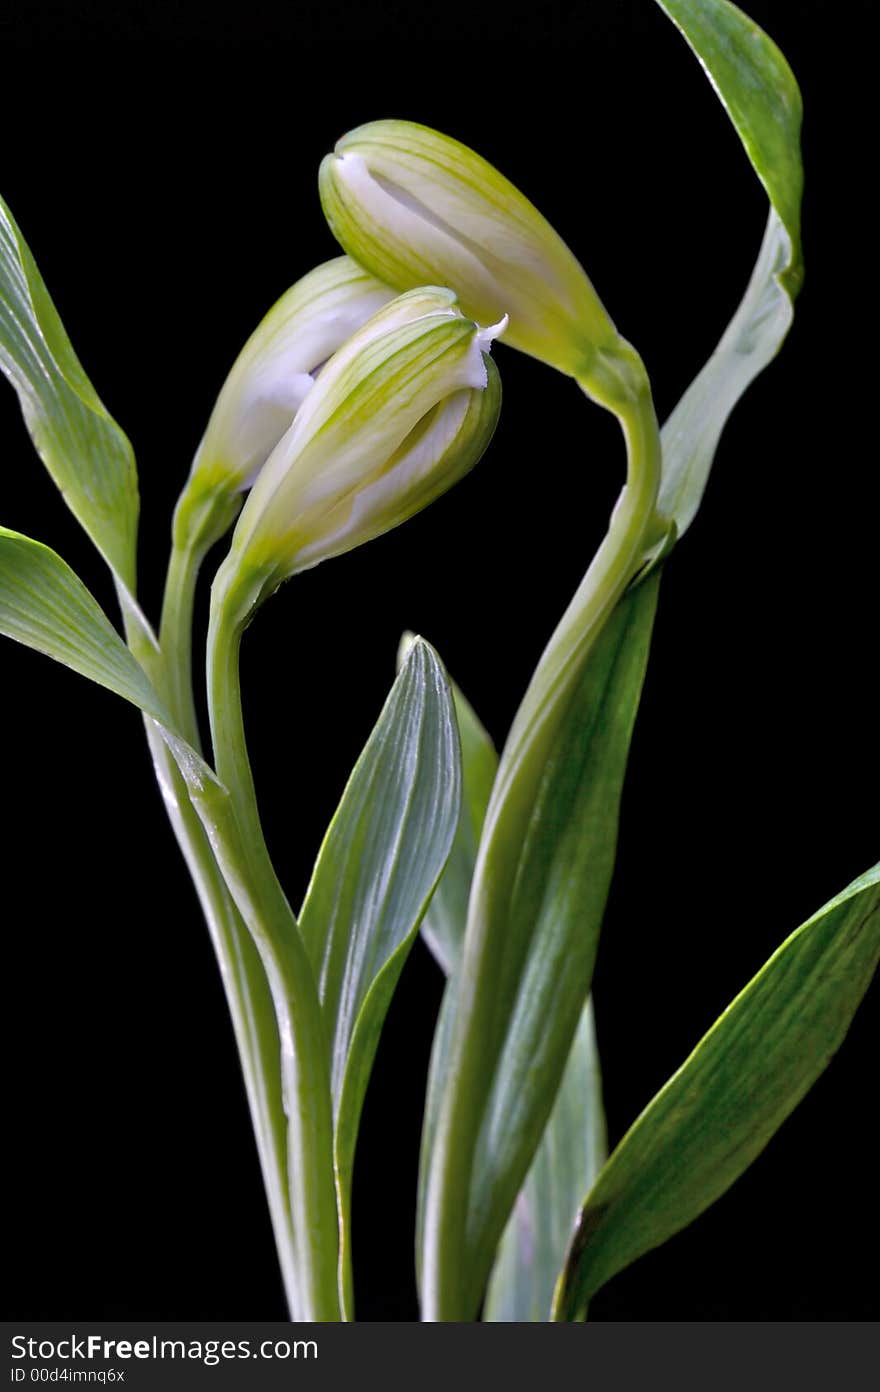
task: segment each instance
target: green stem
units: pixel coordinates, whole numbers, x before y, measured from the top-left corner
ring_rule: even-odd
[[[336,1320],[340,1319],[337,1282],[338,1230],[333,1166],[332,1123],[327,1044],[312,967],[293,914],[275,874],[262,833],[243,726],[239,674],[240,626],[214,611],[209,634],[209,704],[217,773],[230,798],[212,801],[209,789],[199,815],[212,819],[212,844],[230,889],[254,939],[269,984],[281,1038],[281,1065],[288,1125],[288,1180],[301,1292],[301,1320]]]
[[[192,647],[194,602],[199,573],[208,547],[204,541],[186,539],[180,540],[175,534],[166,581],[159,632],[159,641],[164,663],[166,696],[172,713],[178,719],[180,732],[198,752],[201,748],[192,677]]]
[[[502,1003],[512,995],[500,983],[515,983],[524,964],[522,953],[512,955],[505,930],[516,885],[515,876],[489,873],[486,866],[516,866],[550,749],[575,681],[604,624],[663,530],[655,510],[662,463],[658,427],[645,371],[628,345],[622,345],[621,358],[603,364],[604,377],[581,381],[584,391],[617,414],[627,443],[628,476],[610,521],[608,532],[538,664],[505,746],[482,834],[472,890],[463,958],[458,980],[458,1010],[430,1168],[426,1206],[423,1272],[423,1318],[430,1321],[458,1321],[474,1319],[494,1253],[494,1245],[475,1250],[467,1231],[476,1151],[509,1021]],[[507,1213],[498,1214],[498,1238]]]
[[[192,878],[209,931],[232,1020],[289,1311],[295,1319],[299,1302],[286,1170],[287,1123],[282,1102],[279,1035],[272,1001],[262,964],[251,937],[232,900],[202,824],[168,748],[151,719],[144,721],[155,774],[172,828]],[[163,611],[163,631],[175,637],[162,655],[151,647],[141,625],[120,595],[129,645],[175,710],[191,742],[198,748],[189,661],[192,603],[204,546],[175,547]],[[185,673],[177,669],[177,660],[186,654]],[[192,712],[190,730],[184,716],[188,707]],[[180,600],[180,612],[174,613],[175,601]]]

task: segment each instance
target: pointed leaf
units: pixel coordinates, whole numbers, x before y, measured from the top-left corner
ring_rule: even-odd
[[[583,1010],[559,1093],[541,1143],[499,1249],[483,1318],[492,1321],[549,1320],[553,1290],[579,1206],[606,1155],[599,1066],[590,1001]],[[458,966],[467,917],[467,903],[479,839],[498,760],[486,731],[460,689],[451,682],[462,747],[462,806],[454,846],[422,922],[422,933],[449,978],[434,1041],[425,1107],[419,1186],[419,1231],[424,1213],[425,1186],[442,1080],[446,1070]]]
[[[138,498],[137,479],[132,449],[126,436],[108,415],[80,365],[29,250],[7,206],[0,199],[0,367],[18,393],[23,415],[35,446],[64,499],[130,595],[134,595]]]
[[[427,903],[448,856],[460,813],[460,746],[451,698],[443,669],[430,646],[419,640],[413,645],[374,730],[352,774],[319,854],[300,917],[300,929],[314,967],[330,1043],[331,1086],[335,1125],[335,1153],[342,1228],[343,1296],[348,1311],[351,1306],[348,1269],[350,1245],[348,1213],[352,1167],[360,1112],[381,1029],[395,987]]]
[[[589,1299],[615,1273],[686,1226],[729,1188],[761,1151],[827,1065],[842,1042],[880,959],[880,864],[854,882],[786,940],[721,1017],[630,1129],[606,1164],[583,1209],[557,1290],[555,1319],[583,1319]]]

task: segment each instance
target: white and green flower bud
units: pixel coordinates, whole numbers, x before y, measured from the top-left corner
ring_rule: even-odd
[[[216,579],[212,602],[215,614],[237,623],[245,623],[254,607],[285,579],[375,537],[401,523],[434,500],[474,466],[491,438],[500,408],[500,380],[487,350],[504,323],[483,329],[462,314],[451,290],[429,287],[407,293],[380,310],[327,363],[288,430],[260,472],[235,529],[231,550]]]
[[[241,507],[241,493],[250,487],[275,445],[290,427],[321,366],[365,322],[396,295],[346,255],[323,264],[300,279],[272,307],[242,349],[222,387],[197,452],[175,521],[178,529],[208,529],[211,541],[226,530]]]
[[[321,164],[319,180],[321,199],[331,230],[346,251],[375,275],[401,291],[427,282],[447,285],[456,291],[464,312],[484,324],[510,314],[506,342],[584,381],[607,354],[614,359],[620,337],[579,262],[539,211],[489,163],[461,143],[419,124],[386,119],[362,126],[346,134]]]

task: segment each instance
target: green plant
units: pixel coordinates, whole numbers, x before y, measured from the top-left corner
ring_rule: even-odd
[[[424,129],[384,122],[352,133],[323,167],[322,189],[329,220],[350,256],[300,281],[252,339],[222,393],[177,511],[166,601],[157,640],[135,601],[133,562],[137,501],[132,452],[84,377],[13,220],[3,219],[3,359],[44,462],[115,573],[129,648],[58,556],[21,536],[1,534],[1,626],[140,705],[169,812],[197,883],[225,974],[293,1316],[330,1319],[352,1314],[348,1202],[359,1112],[383,1016],[419,922],[451,979],[437,1038],[425,1130],[420,1251],[425,1318],[474,1318],[488,1280],[487,1318],[548,1318],[556,1275],[555,1316],[574,1319],[613,1272],[684,1225],[736,1178],[821,1070],[849,1023],[878,956],[877,870],[860,879],[787,941],[638,1121],[603,1169],[597,1057],[586,996],[615,852],[617,808],[665,558],[696,514],[721,428],[734,402],[783,341],[800,278],[798,92],[778,51],[729,4],[664,4],[706,64],[772,202],[767,234],[749,291],[718,348],[660,434],[645,373],[567,249],[520,195],[468,152]],[[605,540],[536,671],[497,769],[481,726],[425,644],[414,645],[329,830],[299,919],[294,920],[265,850],[243,741],[236,649],[254,609],[286,577],[403,520],[473,464],[490,436],[499,396],[484,337],[444,299],[418,291],[422,283],[450,284],[471,320],[490,325],[510,314],[506,341],[568,373],[621,420],[631,461],[628,485]],[[194,581],[206,552],[234,522],[245,489],[267,456],[215,585],[209,646],[214,767],[201,757],[189,676]],[[314,388],[311,373],[335,353]],[[571,1219],[587,1198],[574,1239]]]

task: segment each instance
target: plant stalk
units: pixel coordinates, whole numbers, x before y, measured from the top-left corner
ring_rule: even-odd
[[[484,826],[474,875],[459,983],[458,1011],[428,1181],[422,1290],[425,1321],[465,1321],[475,1319],[494,1251],[475,1250],[467,1235],[473,1173],[485,1106],[506,1036],[507,1018],[499,1008],[499,983],[520,969],[511,959],[505,928],[516,887],[515,877],[505,876],[501,885],[488,864],[516,864],[554,735],[576,676],[616,604],[664,530],[656,511],[661,465],[659,433],[647,378],[631,348],[624,364],[634,385],[586,380],[579,383],[588,395],[615,411],[627,445],[627,479],[611,517],[607,534],[544,653],[517,714],[502,756]]]

